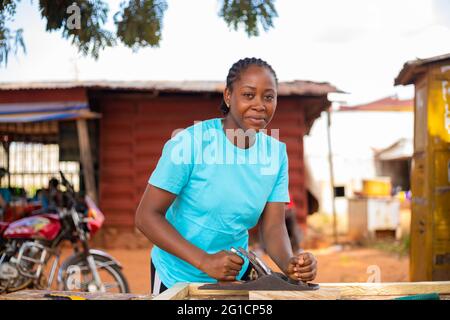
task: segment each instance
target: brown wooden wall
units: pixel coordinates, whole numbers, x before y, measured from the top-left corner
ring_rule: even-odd
[[[268,128],[278,128],[280,133],[280,140],[286,144],[287,148],[289,164],[289,190],[292,197],[297,208],[297,214],[300,222],[304,222],[307,214],[307,201],[305,187],[303,137],[306,131],[305,127],[304,104],[300,102],[299,98],[287,97],[280,97],[276,112],[274,117]]]
[[[173,130],[177,128],[184,128],[192,125],[195,120],[202,120],[222,116],[218,109],[220,102],[220,97],[207,97],[203,95],[158,97],[153,99],[146,99],[144,95],[110,95],[99,98],[98,102],[102,116],[100,123],[100,138],[99,192],[100,206],[106,216],[106,224],[115,227],[133,227],[135,211],[145,188],[149,177],[156,165],[161,153],[163,145],[171,136]],[[306,195],[304,185],[303,136],[305,131],[304,110],[305,106],[301,105],[298,97],[280,97],[277,110],[269,128],[280,128],[280,140],[286,143],[289,157],[290,191],[299,210],[299,217],[306,217]]]

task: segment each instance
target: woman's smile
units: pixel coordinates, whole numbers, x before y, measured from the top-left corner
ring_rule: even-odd
[[[251,116],[244,117],[245,121],[246,119],[248,123],[254,126],[256,126],[262,128],[266,125],[266,121],[264,117],[252,116]]]

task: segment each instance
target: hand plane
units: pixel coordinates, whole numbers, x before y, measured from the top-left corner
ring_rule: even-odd
[[[302,281],[296,281],[281,273],[272,271],[252,250],[248,252],[242,248],[236,249],[231,247],[231,252],[246,258],[248,259],[252,267],[255,269],[257,275],[256,280],[228,282],[221,282],[210,284],[206,284],[198,288],[201,290],[244,290],[249,291],[253,290],[276,291],[298,291],[315,290],[319,289],[319,284],[306,283]]]

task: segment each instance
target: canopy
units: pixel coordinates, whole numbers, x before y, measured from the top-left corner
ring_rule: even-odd
[[[38,122],[64,120],[69,120],[82,118],[86,119],[99,118],[99,114],[90,111],[87,102],[79,101],[66,101],[62,102],[46,102],[24,103],[0,103],[0,123],[21,123]]]

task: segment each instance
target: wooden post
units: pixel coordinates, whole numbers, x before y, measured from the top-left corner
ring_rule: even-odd
[[[2,145],[4,149],[6,156],[6,166],[5,170],[7,171],[6,176],[7,174],[7,184],[9,189],[11,187],[10,172],[10,140],[8,135],[4,135],[2,138]]]
[[[328,155],[330,175],[331,190],[332,196],[332,202],[333,224],[333,230],[334,244],[338,244],[337,222],[336,211],[335,201],[334,180],[334,172],[332,155],[331,138],[331,110],[330,112],[331,105],[327,110],[327,129],[328,151]]]
[[[6,151],[6,162],[7,178],[7,182],[8,188],[11,188],[11,183],[10,166],[10,143],[8,142],[5,149]]]
[[[92,198],[95,203],[98,204],[97,190],[95,184],[95,178],[93,166],[93,161],[92,157],[87,123],[86,119],[77,119],[77,128],[79,141],[80,157],[81,162],[83,170],[83,173],[86,190],[87,195]]]

